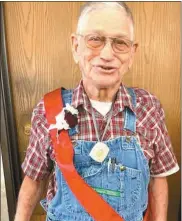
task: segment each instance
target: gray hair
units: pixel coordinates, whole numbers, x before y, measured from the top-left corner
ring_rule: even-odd
[[[124,10],[127,16],[131,19],[133,27],[134,29],[134,21],[132,13],[130,9],[125,2],[89,2],[85,3],[85,4],[81,6],[80,13],[78,21],[77,29],[77,33],[79,33],[81,31],[82,21],[85,16],[85,15],[94,10],[101,8],[103,8],[103,6],[108,7],[112,7],[125,9]]]

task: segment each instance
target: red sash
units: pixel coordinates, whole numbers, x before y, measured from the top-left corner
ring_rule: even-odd
[[[89,186],[77,172],[74,166],[73,161],[73,155],[74,153],[72,143],[69,136],[68,131],[62,130],[58,138],[56,137],[57,133],[57,129],[52,129],[54,130],[50,130],[50,133],[52,141],[55,154],[56,161],[69,187],[74,194],[77,199],[80,203],[91,216],[97,221],[124,221],[124,219],[105,201],[103,199],[98,193]],[[61,95],[61,91],[62,90],[58,89],[54,91],[49,93],[44,96],[44,102],[46,113],[46,117],[49,124],[56,124],[55,116],[62,111],[63,105]],[[148,221],[147,216],[145,216],[144,221]],[[147,211],[146,215],[149,213]]]

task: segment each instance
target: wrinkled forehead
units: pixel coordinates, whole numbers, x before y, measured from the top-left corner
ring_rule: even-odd
[[[106,35],[111,36],[124,36],[130,40],[134,40],[134,35],[133,24],[131,20],[127,15],[123,8],[110,8],[106,7],[101,9],[102,8],[95,9],[84,14],[79,22],[78,26],[79,25],[78,29],[80,33],[80,34],[84,34],[97,33]]]

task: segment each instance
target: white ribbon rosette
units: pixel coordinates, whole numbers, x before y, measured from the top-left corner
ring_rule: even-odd
[[[55,119],[56,117],[56,124],[52,124],[50,125],[49,130],[53,129],[64,130],[62,129],[66,130],[70,129],[70,125],[69,124],[66,120],[65,118],[65,114],[68,112],[72,115],[78,115],[78,110],[73,107],[69,104],[67,102],[66,107],[63,108],[61,112],[57,115],[56,115]]]

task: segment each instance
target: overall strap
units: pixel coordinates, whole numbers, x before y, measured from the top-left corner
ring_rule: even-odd
[[[126,107],[124,111],[125,111],[125,118],[124,129],[128,129],[134,133],[136,133],[136,116],[134,112],[133,114],[133,111]],[[152,218],[151,208],[152,196],[150,190],[147,192],[149,192],[148,195],[149,195],[148,206],[144,216],[144,220],[142,221],[152,221],[151,216]],[[135,108],[136,106],[136,95],[133,88],[127,88],[127,90],[130,95],[132,99],[132,103]]]
[[[136,117],[135,113],[130,109],[131,108],[125,107],[124,111],[125,115],[124,113],[125,118],[124,121],[124,129],[127,129],[131,131],[135,134],[136,132]],[[131,88],[127,88],[127,90],[130,95],[132,99],[132,103],[135,108],[136,105],[136,96],[134,90]]]
[[[125,221],[98,193],[87,184],[84,180],[77,172],[74,166],[73,161],[74,152],[72,143],[69,136],[68,131],[62,130],[58,138],[56,137],[57,129],[52,129],[50,132],[51,137],[53,146],[55,152],[55,156],[57,164],[61,171],[68,185],[73,193],[80,203],[91,216],[97,221]],[[62,90],[58,89],[54,91],[49,93],[44,96],[44,101],[46,113],[46,117],[49,124],[55,124],[55,116],[60,113],[63,107],[62,97],[61,95],[61,91]]]
[[[65,104],[67,103],[71,105],[72,101],[72,98],[73,90],[67,90],[62,88],[60,92],[60,97],[62,94],[63,106],[67,105]]]
[[[136,95],[133,88],[127,88],[127,90],[130,95],[132,99],[132,103],[135,108],[136,106]]]

